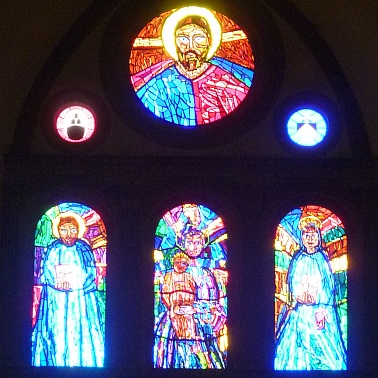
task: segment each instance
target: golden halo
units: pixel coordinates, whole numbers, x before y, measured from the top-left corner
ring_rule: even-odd
[[[316,227],[320,229],[322,224],[320,220],[317,217],[313,216],[310,215],[310,216],[303,217],[299,222],[299,229],[301,230],[306,227],[307,224],[314,224],[315,226]]]
[[[72,211],[64,211],[66,212],[61,212],[56,218],[52,220],[52,227],[53,235],[58,239],[60,238],[59,231],[59,229],[58,229],[61,218],[64,218],[71,217],[75,219],[78,225],[78,238],[81,239],[84,235],[86,228],[85,222],[83,218],[79,215],[76,213]]]
[[[176,49],[175,32],[177,25],[180,21],[189,16],[199,16],[205,19],[209,25],[211,36],[211,43],[206,58],[208,61],[215,54],[221,42],[222,36],[222,28],[214,13],[205,8],[194,6],[188,6],[175,11],[167,17],[163,25],[161,37],[162,39],[163,45],[167,53],[176,61],[178,61],[178,57]]]

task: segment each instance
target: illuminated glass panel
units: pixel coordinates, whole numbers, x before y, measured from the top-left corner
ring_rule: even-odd
[[[327,132],[327,123],[323,115],[313,109],[305,108],[306,109],[301,109],[293,113],[290,117],[287,123],[287,128],[288,134],[292,140],[299,145],[309,147],[314,146],[321,142],[324,138]]]
[[[186,127],[193,127],[217,121],[237,108],[244,99],[251,87],[254,74],[254,60],[251,48],[245,33],[229,18],[214,11],[210,11],[205,8],[190,6],[169,11],[155,18],[143,28],[134,42],[129,63],[132,84],[138,97],[153,114],[169,122]]]
[[[226,269],[227,255],[226,239],[227,235],[222,219],[204,205],[184,204],[167,212],[159,222],[156,230],[154,258],[155,264],[154,291],[155,338],[153,352],[154,368],[216,369],[225,368],[227,361],[228,338],[227,333],[227,298],[226,291],[228,274]]]
[[[93,134],[95,130],[95,118],[92,112],[86,108],[81,106],[70,106],[61,111],[57,117],[56,122],[56,129],[61,138],[69,142],[75,143],[82,142],[90,138]]]
[[[347,249],[347,239],[343,223],[334,213],[323,207],[309,205],[294,209],[283,218],[276,230],[275,245],[275,332],[276,345],[274,366],[276,370],[347,370],[347,268],[348,264]]]
[[[32,366],[57,366],[100,367],[104,365],[106,278],[106,255],[107,243],[105,227],[99,215],[89,207],[78,203],[62,203],[47,210],[38,223],[35,238],[34,280],[32,314]]]

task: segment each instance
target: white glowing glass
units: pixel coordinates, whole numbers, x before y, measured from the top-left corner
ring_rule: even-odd
[[[327,132],[327,123],[324,117],[318,112],[312,109],[306,108],[305,109],[301,109],[293,113],[290,117],[287,123],[287,130],[288,134],[292,141],[302,146],[309,147],[314,146],[322,142]]]
[[[56,128],[59,135],[66,141],[74,143],[82,142],[88,139],[93,135],[95,128],[95,119],[93,113],[89,110],[81,106],[70,106],[61,111],[57,118],[56,123]]]

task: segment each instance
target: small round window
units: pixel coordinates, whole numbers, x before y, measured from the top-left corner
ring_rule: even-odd
[[[96,125],[94,114],[88,109],[82,106],[74,105],[65,108],[57,114],[55,125],[56,125],[56,129],[60,137],[64,139],[65,141],[74,143],[83,142],[89,139],[93,135],[95,128],[95,123]]]
[[[292,141],[301,146],[309,147],[314,146],[322,142],[326,135],[327,131],[327,121],[325,117],[317,111],[313,109],[309,108],[303,108],[298,110],[291,114],[287,122],[287,130],[288,134]]]

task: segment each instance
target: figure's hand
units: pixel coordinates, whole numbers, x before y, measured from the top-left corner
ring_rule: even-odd
[[[296,297],[296,299],[299,303],[309,305],[311,305],[315,303],[315,299],[312,295],[307,292],[305,292],[300,296]]]
[[[71,290],[72,288],[71,283],[68,281],[64,281],[56,284],[56,288],[60,290]]]
[[[188,305],[183,305],[179,306],[175,306],[173,310],[174,314],[190,315],[196,312],[196,310],[192,307],[194,306]]]
[[[328,321],[326,311],[323,309],[321,309],[315,313],[315,321],[316,319],[315,325],[318,330],[320,330],[324,329],[326,321]]]

